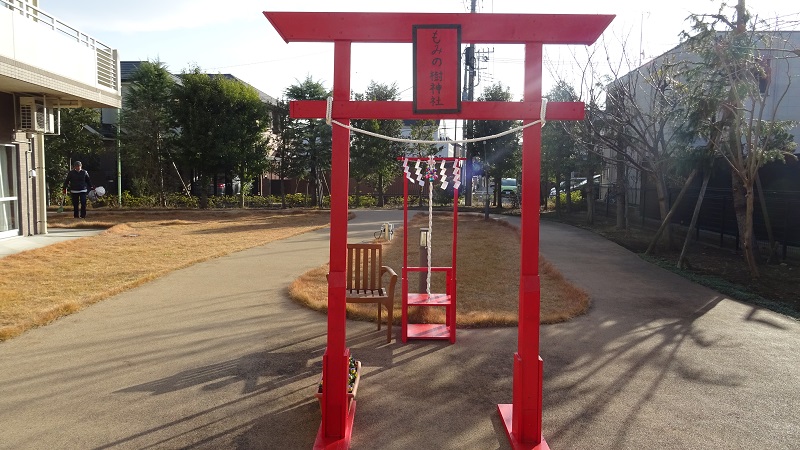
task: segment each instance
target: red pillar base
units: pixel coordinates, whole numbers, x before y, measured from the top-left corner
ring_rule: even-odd
[[[321,424],[319,429],[313,449],[316,450],[349,450],[351,440],[356,407],[356,401],[354,398],[350,403],[350,405],[345,426],[345,433],[343,438],[329,438],[324,435],[324,431]]]
[[[550,448],[542,436],[540,443],[537,444],[521,442],[512,432],[512,428],[513,404],[498,404],[498,411],[503,421],[505,431],[511,445],[514,450],[550,450]]]

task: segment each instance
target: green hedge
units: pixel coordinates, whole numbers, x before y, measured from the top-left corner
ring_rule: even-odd
[[[166,206],[162,205],[158,196],[134,196],[128,191],[124,191],[122,195],[122,208],[157,208],[164,207],[168,208],[189,209],[199,208],[199,197],[186,195],[181,193],[172,193],[167,195]],[[281,197],[277,195],[265,196],[249,196],[244,196],[244,206],[250,208],[281,208]],[[238,208],[242,207],[242,197],[238,195],[208,196],[208,207],[213,209]],[[349,208],[372,208],[377,206],[377,198],[372,195],[362,195],[357,199],[354,195],[348,197]],[[311,198],[305,194],[285,194],[286,207],[290,208],[305,207],[311,207]],[[119,208],[120,204],[118,196],[109,194],[92,203],[92,207],[102,207]],[[330,196],[324,196],[322,200],[323,208],[330,208]],[[388,203],[393,206],[402,205],[402,198],[397,199],[391,198]],[[63,195],[53,197],[53,201],[60,202]]]

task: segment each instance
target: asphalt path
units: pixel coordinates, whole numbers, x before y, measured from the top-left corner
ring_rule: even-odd
[[[0,344],[0,449],[107,448],[311,449],[320,421],[320,408],[313,396],[326,340],[326,316],[300,307],[287,298],[286,285],[301,273],[328,260],[328,231],[322,230],[193,265]],[[543,431],[552,449],[663,449],[799,448],[800,325],[795,320],[731,299],[644,262],[635,255],[582,229],[543,221],[541,228],[541,251],[566,277],[589,292],[593,303],[588,313],[567,323],[541,327],[541,352],[545,366]],[[385,334],[372,323],[347,321],[348,346],[363,365],[352,444],[353,449],[509,449],[495,404],[511,402],[512,362],[517,336],[515,328],[459,330],[456,345],[435,341],[385,342]],[[400,224],[402,211],[359,211],[349,227],[351,243],[369,239],[385,220]]]

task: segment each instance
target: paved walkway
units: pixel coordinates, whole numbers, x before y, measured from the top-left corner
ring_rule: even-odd
[[[311,449],[321,414],[312,393],[320,372],[326,332],[325,316],[297,306],[286,298],[286,284],[297,275],[328,260],[328,235],[322,230],[202,263],[176,272],[0,345],[0,449],[109,448]],[[648,264],[618,246],[577,228],[545,222],[541,230],[542,253],[574,282],[589,291],[594,303],[588,314],[568,323],[542,327],[542,356],[545,362],[544,435],[553,449],[663,449],[798,448],[800,429],[796,417],[800,396],[800,324],[783,316],[742,304]],[[494,405],[511,401],[511,364],[516,345],[516,328],[459,330],[456,345],[439,342],[387,343],[372,323],[348,322],[348,345],[364,365],[352,444],[353,449],[502,449],[509,448]],[[350,227],[352,241],[367,240],[383,221],[401,222],[401,212],[360,211]]]
[[[75,229],[49,228],[47,234],[28,236],[25,237],[21,236],[10,238],[0,240],[0,258],[13,254],[42,247],[63,241],[99,234],[103,230],[91,229]]]

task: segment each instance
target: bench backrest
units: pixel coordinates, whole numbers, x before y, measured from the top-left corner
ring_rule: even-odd
[[[381,288],[382,244],[347,244],[347,289],[366,290]]]

